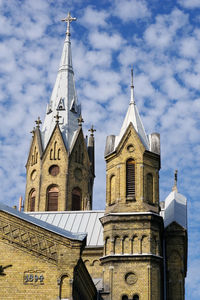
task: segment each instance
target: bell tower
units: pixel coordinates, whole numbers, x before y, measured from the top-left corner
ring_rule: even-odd
[[[131,97],[127,113],[124,120],[119,136],[107,136],[105,153],[106,167],[106,208],[105,215],[100,219],[104,228],[104,254],[101,260],[104,270],[104,286],[105,294],[109,295],[107,299],[150,299],[159,300],[163,298],[162,278],[163,274],[162,240],[163,226],[163,220],[159,213],[159,180],[160,158],[160,149],[159,134],[154,133],[149,136],[146,135],[134,98],[133,71],[131,69]]]
[[[89,141],[92,139],[93,143],[88,145],[83,133],[82,124],[84,121],[81,114],[81,107],[78,101],[75,87],[74,74],[72,63],[71,45],[70,36],[70,26],[71,22],[77,20],[68,13],[67,17],[61,21],[67,22],[67,30],[59,68],[55,84],[51,95],[50,102],[47,106],[46,113],[42,129],[40,128],[41,122],[40,117],[36,122],[36,128],[32,130],[33,136],[29,154],[26,166],[27,174],[25,204],[24,211],[54,211],[77,210],[84,210],[92,208],[92,195],[94,176],[94,137],[92,132]]]

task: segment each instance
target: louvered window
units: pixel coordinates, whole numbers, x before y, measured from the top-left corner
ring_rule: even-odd
[[[35,203],[36,191],[34,190],[32,190],[30,194],[29,201],[29,210],[31,211],[35,211]]]
[[[48,191],[48,197],[47,210],[50,211],[57,211],[58,209],[58,193],[59,191],[57,186],[52,186],[54,187],[50,187]]]
[[[129,159],[126,164],[126,196],[129,198],[134,198],[135,196],[135,163],[133,159]]]
[[[77,210],[81,210],[81,190],[77,187],[78,188],[74,188],[72,192],[72,209],[73,211]]]

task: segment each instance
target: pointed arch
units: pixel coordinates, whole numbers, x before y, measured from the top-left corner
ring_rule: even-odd
[[[57,211],[58,209],[58,200],[59,190],[57,185],[52,185],[47,188],[47,211]]]
[[[110,205],[114,204],[115,202],[115,190],[116,186],[115,188],[116,181],[116,177],[115,175],[111,175],[110,180]]]
[[[149,203],[153,203],[153,175],[150,173],[149,172],[146,176],[147,188],[147,200]]]
[[[80,188],[79,187],[75,187],[72,191],[72,211],[81,210],[81,206],[82,192]]]
[[[36,191],[35,189],[32,189],[29,194],[29,202],[28,203],[29,211],[35,211],[35,205]]]
[[[129,198],[134,199],[135,197],[135,163],[134,159],[131,158],[126,161],[126,197]]]
[[[139,296],[140,295],[137,294],[133,295],[133,300],[139,300]]]

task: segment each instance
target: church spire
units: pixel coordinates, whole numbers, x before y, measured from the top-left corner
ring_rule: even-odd
[[[137,108],[134,97],[134,93],[133,74],[133,67],[131,70],[131,97],[127,113],[124,120],[119,136],[116,137],[115,142],[115,148],[117,147],[120,141],[124,134],[130,123],[132,123],[135,129],[144,145],[147,150],[149,150],[149,142],[143,125]]]
[[[55,121],[54,117],[59,111],[59,126],[67,149],[70,150],[75,134],[78,129],[78,124],[77,119],[80,117],[81,109],[80,105],[78,105],[74,79],[74,75],[72,63],[71,43],[70,38],[70,26],[71,22],[77,19],[73,17],[68,13],[67,17],[61,20],[67,23],[66,37],[65,39],[62,53],[58,72],[56,80],[48,106],[42,130],[42,137],[44,150],[48,142],[55,126]]]

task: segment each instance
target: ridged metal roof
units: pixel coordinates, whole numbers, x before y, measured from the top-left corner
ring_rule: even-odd
[[[54,226],[52,225],[55,225],[49,222],[44,222],[42,218],[36,218],[32,217],[32,214],[28,214],[21,212],[20,212],[13,208],[7,206],[1,203],[0,204],[0,211],[2,211],[21,219],[35,225],[47,230],[55,233],[62,236],[66,237],[70,239],[77,240],[83,240],[86,238],[86,234],[80,233],[74,233],[68,230],[63,230],[62,227]]]
[[[29,212],[28,215],[48,223],[64,230],[70,231],[74,234],[82,233],[87,234],[87,246],[93,247],[96,246],[103,246],[103,228],[101,223],[99,219],[104,215],[104,211],[66,211],[62,212]]]

